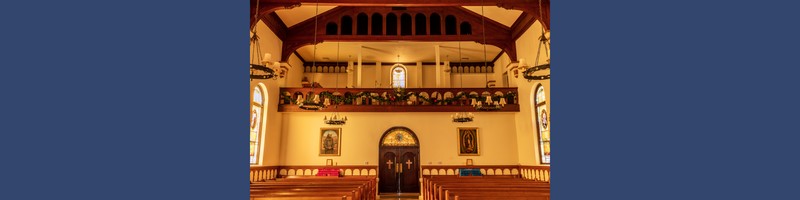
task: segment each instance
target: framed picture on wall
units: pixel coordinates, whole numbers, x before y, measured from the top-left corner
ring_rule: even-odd
[[[320,147],[320,151],[319,156],[340,156],[341,150],[341,128],[321,128]]]
[[[458,139],[458,148],[459,156],[476,156],[480,155],[479,141],[478,132],[478,128],[474,127],[457,127]]]

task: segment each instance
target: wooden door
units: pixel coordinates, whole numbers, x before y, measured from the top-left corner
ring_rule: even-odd
[[[418,163],[419,147],[381,147],[380,154],[382,155],[380,162],[381,164],[379,178],[379,191],[382,193],[419,193],[420,189],[419,180],[419,165]]]
[[[396,152],[390,149],[381,149],[381,155],[380,164],[379,183],[380,181],[379,190],[382,193],[392,193],[397,192],[398,185],[397,183],[398,179],[397,166],[397,156]]]
[[[410,148],[402,152],[401,160],[402,172],[400,175],[401,177],[400,186],[402,192],[413,193],[419,193],[420,188],[419,181],[419,170],[418,159],[417,159],[419,152],[418,148],[414,149]]]
[[[420,177],[419,168],[420,153],[419,142],[416,136],[410,129],[403,127],[393,127],[386,131],[382,137],[379,148],[379,193],[420,193],[420,187],[419,179]]]

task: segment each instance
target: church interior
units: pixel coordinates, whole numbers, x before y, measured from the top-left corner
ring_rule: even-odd
[[[250,183],[251,199],[525,199],[550,199],[550,0],[251,0],[250,19]]]

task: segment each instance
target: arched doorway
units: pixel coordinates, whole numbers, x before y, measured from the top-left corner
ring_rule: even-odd
[[[419,176],[419,151],[419,141],[413,131],[405,127],[393,127],[385,131],[379,142],[379,193],[420,193]]]

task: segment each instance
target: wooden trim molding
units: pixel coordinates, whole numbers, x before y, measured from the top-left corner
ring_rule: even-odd
[[[251,183],[256,182],[263,182],[269,180],[273,180],[277,178],[279,166],[250,166],[250,181]]]
[[[474,165],[470,166],[464,165],[421,165],[422,176],[458,176],[460,168],[479,168],[484,176],[512,176],[539,182],[550,182],[550,166],[539,166],[517,165]]]

